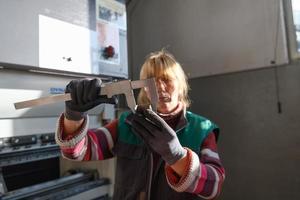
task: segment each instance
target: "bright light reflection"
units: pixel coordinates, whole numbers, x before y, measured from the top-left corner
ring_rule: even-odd
[[[25,113],[32,108],[28,108],[17,110],[15,108],[13,104],[17,102],[29,100],[41,97],[43,92],[42,90],[32,90],[12,89],[0,89],[0,97],[1,95],[0,102],[0,118],[20,117]]]
[[[300,11],[300,1],[298,0],[292,0],[292,4],[293,10],[295,10]]]
[[[88,73],[92,73],[91,64],[92,59],[96,59],[91,57],[91,48],[97,48],[92,45],[97,45],[97,43],[93,43],[92,36],[96,37],[95,31],[90,31],[89,29],[76,25],[69,23],[56,19],[41,15],[39,15],[39,66],[42,67],[61,70],[75,72]]]

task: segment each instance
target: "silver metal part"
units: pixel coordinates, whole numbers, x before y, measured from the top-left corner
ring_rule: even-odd
[[[158,95],[156,85],[155,78],[149,78],[151,79],[146,79],[142,80],[132,81],[131,84],[132,89],[141,88],[146,87],[148,92],[149,92],[151,104],[152,110],[154,110],[156,113],[157,109]]]
[[[14,103],[15,109],[20,109],[37,106],[50,104],[53,103],[64,101],[68,101],[72,99],[71,98],[70,94],[59,94],[50,96],[44,97],[42,97],[37,99],[33,99],[31,100]]]
[[[151,101],[151,105],[153,110],[156,111],[157,107],[158,95],[155,83],[155,78],[150,78],[152,79],[137,80],[135,81],[125,80],[112,83],[106,84],[102,87],[100,95],[105,95],[109,98],[110,98],[114,95],[123,94],[125,95],[128,107],[129,107],[134,113],[137,105],[134,96],[133,89],[144,88],[142,87],[147,87],[147,91],[149,91],[149,93]],[[14,103],[15,109],[20,109],[37,106],[50,104],[63,101],[67,101],[71,100],[71,98],[70,94],[57,94],[59,95],[54,95],[25,101],[19,102]]]

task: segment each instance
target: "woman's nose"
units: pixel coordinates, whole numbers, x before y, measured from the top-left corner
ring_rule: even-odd
[[[159,90],[164,90],[165,88],[165,84],[162,80],[158,80],[156,81],[156,85],[158,89]]]

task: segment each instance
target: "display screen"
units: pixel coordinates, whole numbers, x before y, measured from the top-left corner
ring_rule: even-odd
[[[25,1],[11,0],[9,1],[0,1],[0,14],[1,34],[0,41],[1,45],[0,56],[0,65],[4,67],[30,68],[34,70],[53,71],[65,73],[78,73],[98,75],[103,75],[128,78],[127,43],[126,11],[124,2],[113,0],[69,0],[63,1],[55,0],[51,1],[43,0],[38,1],[32,0]]]

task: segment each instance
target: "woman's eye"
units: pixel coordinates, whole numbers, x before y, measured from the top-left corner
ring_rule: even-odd
[[[161,78],[157,79],[157,82],[163,82],[164,84],[168,84],[168,85],[172,83],[173,79],[169,78]]]
[[[173,81],[169,78],[163,78],[162,81],[167,83],[168,82]]]

